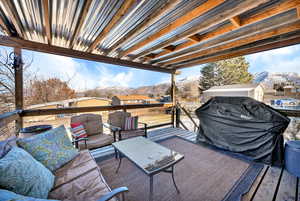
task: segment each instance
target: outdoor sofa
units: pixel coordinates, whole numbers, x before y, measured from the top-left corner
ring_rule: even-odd
[[[104,178],[98,165],[88,150],[78,151],[73,147],[69,139],[66,136],[66,130],[64,125],[43,133],[33,136],[39,138],[48,145],[57,139],[52,146],[44,147],[43,143],[37,143],[37,141],[31,140],[32,137],[22,139],[16,138],[0,142],[0,200],[4,201],[13,200],[43,201],[47,199],[65,201],[102,201],[111,200],[115,201],[120,200],[125,200],[124,193],[129,190],[125,187],[121,187],[113,190],[109,187]],[[38,174],[34,176],[29,174],[39,171],[41,165],[44,168],[47,174],[51,174],[53,179],[51,184],[44,196],[38,197],[40,199],[34,199],[38,196],[33,196],[29,193],[32,189],[39,190],[45,186],[49,185],[48,178],[43,180],[45,174]],[[44,157],[47,152],[53,159],[56,151],[58,153],[56,162],[69,157],[63,153],[75,153],[70,160],[53,171],[53,163],[48,163],[40,159]],[[27,171],[25,165],[22,167],[23,158],[18,156],[11,157],[13,150],[17,150],[26,156],[32,157],[37,166],[28,166]],[[57,144],[62,144],[63,147],[72,146],[65,151],[60,153],[56,150],[50,150]],[[46,152],[36,156],[37,149],[41,149],[46,150]],[[18,191],[21,187],[21,190],[26,189],[25,193],[19,193]],[[24,184],[17,183],[20,177]],[[19,172],[23,172],[21,176],[17,175]],[[6,185],[11,181],[12,185]],[[30,147],[26,147],[31,142]],[[34,146],[39,147],[34,150]],[[8,159],[17,159],[10,161]],[[62,159],[59,155],[63,155]],[[25,156],[23,160],[27,160]]]

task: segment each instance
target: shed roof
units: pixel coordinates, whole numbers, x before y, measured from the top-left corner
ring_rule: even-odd
[[[139,0],[34,0],[18,1],[0,0],[0,28],[2,32],[0,45],[16,47],[37,51],[126,66],[169,73],[173,73],[178,69],[195,65],[234,57],[300,43],[300,8],[300,0]]]
[[[209,89],[204,91],[205,92],[213,92],[230,91],[250,91],[258,87],[259,86],[261,85],[259,84],[235,84],[233,85],[228,85],[218,86],[214,86],[210,88]]]
[[[118,96],[114,96],[116,97],[120,100],[124,101],[133,100],[153,100],[151,99],[156,100],[153,98],[151,98],[147,96],[143,95],[116,95]]]

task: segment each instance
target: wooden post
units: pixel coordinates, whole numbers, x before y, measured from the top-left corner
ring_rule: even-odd
[[[175,91],[176,87],[175,86],[175,74],[171,74],[171,93],[172,109],[172,114],[171,119],[173,127],[175,126],[175,109],[176,101],[175,94],[176,96]]]
[[[14,56],[15,54],[14,60],[14,64],[13,69],[14,67],[15,81],[15,109],[18,110],[22,110],[23,108],[23,67],[21,49],[19,48],[14,48]],[[23,120],[21,116],[16,122],[16,134],[18,135],[19,132],[22,127],[23,129]]]

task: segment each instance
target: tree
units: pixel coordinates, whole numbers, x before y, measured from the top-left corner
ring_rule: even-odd
[[[165,95],[171,95],[171,91],[172,87],[171,86],[166,90]],[[175,84],[175,94],[179,92],[179,90],[177,86]]]
[[[58,78],[49,78],[51,79],[41,80],[33,80],[30,85],[30,89],[29,102],[31,104],[37,104],[55,101],[65,100],[66,99],[75,98],[75,91],[68,86],[68,82],[63,81]]]
[[[218,86],[234,84],[240,84],[247,83],[251,82],[253,77],[252,76],[248,71],[249,67],[249,63],[246,61],[245,57],[236,57],[236,58],[210,63],[201,69],[201,76],[199,84],[200,86],[200,90],[203,91],[213,86]]]

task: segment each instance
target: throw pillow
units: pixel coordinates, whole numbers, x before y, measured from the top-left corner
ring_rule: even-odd
[[[0,186],[6,189],[22,195],[39,198],[47,198],[49,192],[53,186],[54,182],[54,175],[50,171],[23,149],[17,147],[13,147],[0,161]]]
[[[133,116],[135,117],[126,117],[125,121],[125,125],[124,129],[127,130],[134,130],[138,128],[138,116]]]
[[[78,123],[72,123],[71,125],[71,129],[73,137],[76,139],[84,138],[88,137],[85,129],[83,125],[84,124]]]
[[[59,200],[54,200],[42,199],[30,197],[25,196],[17,194],[13,192],[1,189],[0,190],[0,200],[3,201],[57,201]]]
[[[73,159],[78,155],[78,150],[74,148],[72,144],[67,135],[65,127],[63,125],[56,128],[37,135],[26,138],[20,139],[17,142],[18,145],[23,148],[33,156],[37,160],[47,167],[49,170],[54,171]]]

